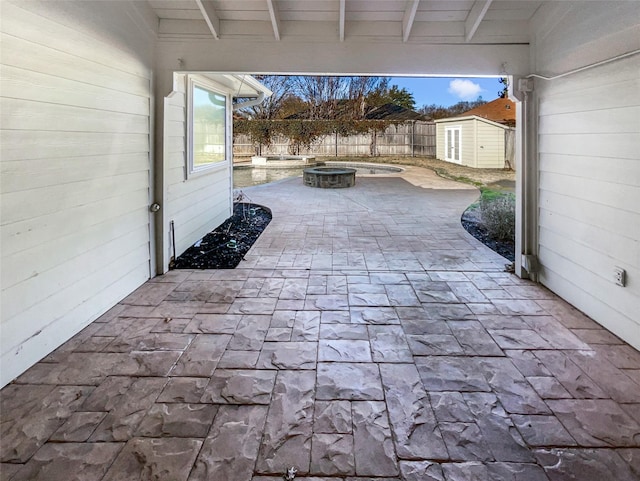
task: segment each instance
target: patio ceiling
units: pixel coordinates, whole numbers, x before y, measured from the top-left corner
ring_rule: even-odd
[[[161,39],[236,39],[260,41],[294,41],[304,38],[308,40],[350,42],[360,41],[393,43],[444,44],[489,44],[504,45],[529,43],[529,22],[543,1],[462,0],[458,1],[442,0],[147,0],[158,19],[158,34]]]

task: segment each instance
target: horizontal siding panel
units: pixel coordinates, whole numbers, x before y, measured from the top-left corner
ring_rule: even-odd
[[[86,157],[107,154],[149,153],[149,134],[134,134],[126,132],[97,133],[87,132],[66,132],[62,135],[55,131],[44,131],[0,131],[0,151],[3,161],[60,159],[61,158]]]
[[[0,40],[2,44],[2,64],[34,72],[39,72],[59,78],[113,90],[131,95],[142,96],[148,95],[151,81],[145,76],[140,76],[95,62],[90,59],[79,58],[71,53],[62,51],[28,40],[10,35],[0,34]]]
[[[150,69],[140,60],[123,48],[119,48],[108,38],[102,39],[92,30],[91,34],[80,31],[78,25],[68,26],[58,23],[50,17],[30,12],[9,2],[4,1],[2,6],[3,16],[11,15],[11,22],[2,22],[0,29],[5,33],[21,38],[29,39],[42,45],[62,51],[72,52],[75,56],[150,79],[152,74]],[[100,20],[105,23],[111,20],[116,25],[120,24],[122,19],[109,19],[105,18]],[[73,18],[65,19],[73,24]],[[41,7],[34,4],[35,9]],[[23,3],[24,7],[29,3]],[[42,5],[47,5],[44,1]]]
[[[70,209],[87,203],[96,202],[102,199],[123,196],[135,192],[142,186],[148,186],[148,172],[136,172],[118,176],[102,178],[98,181],[92,180],[38,189],[37,193],[32,190],[2,194],[3,215],[2,225],[25,220],[26,219],[42,217],[55,212]],[[48,199],[45,204],[42,199]]]
[[[540,117],[538,131],[540,135],[552,135],[575,134],[587,133],[592,134],[612,134],[636,133],[640,132],[640,107],[635,106],[620,108],[612,108],[600,111],[585,111],[574,113],[559,114],[543,116]]]
[[[546,101],[558,102],[561,98],[572,99],[581,99],[579,103],[588,105],[597,99],[591,98],[596,89],[602,96],[603,105],[607,105],[612,101],[617,106],[620,99],[619,93],[632,91],[632,84],[637,86],[640,81],[637,73],[640,66],[640,58],[635,56],[585,71],[569,76],[551,81],[543,80],[536,80],[536,84],[544,89]]]
[[[221,182],[229,183],[229,170],[226,165],[218,170],[191,176],[188,180],[175,178],[178,176],[172,176],[175,182],[168,182],[167,194],[170,201],[173,202],[189,192],[207,187],[212,188],[217,184]],[[170,171],[177,173],[181,169],[177,168]]]
[[[586,282],[577,285],[570,280],[575,276],[584,275],[579,266],[567,262],[552,252],[542,252],[548,265],[554,267],[547,267],[540,273],[540,282],[548,288],[591,317],[612,332],[628,342],[640,351],[640,330],[636,318],[630,318],[624,315],[603,301],[603,297],[600,292],[593,293],[593,289],[583,290],[584,286],[592,286],[589,275],[583,278]]]
[[[83,304],[89,302],[89,308],[90,312],[97,308],[92,304],[95,296],[101,297],[101,293],[107,292],[112,299],[111,306],[123,298],[119,288],[113,285],[135,272],[136,281],[133,289],[142,284],[148,277],[148,261],[144,260],[143,255],[148,246],[143,245],[113,259],[111,263],[105,264],[99,271],[91,272],[76,282],[24,310],[20,311],[15,317],[9,317],[3,320],[2,327],[3,335],[0,343],[3,352],[18,347],[22,339],[26,340],[48,326],[56,324],[62,329],[67,320],[67,315]],[[143,279],[143,271],[147,271]]]
[[[605,112],[610,109],[624,108],[630,106],[637,106],[638,102],[633,101],[634,97],[633,93],[640,89],[640,81],[636,79],[616,82],[612,80],[612,83],[604,86],[600,85],[584,89],[580,91],[571,91],[567,93],[545,95],[539,102],[538,111],[540,116],[597,111]]]
[[[180,225],[183,233],[180,237],[176,237],[176,249],[180,254],[200,239],[223,223],[228,217],[228,210],[221,208],[227,206],[223,204],[217,205],[212,204],[210,209],[202,215],[193,218]],[[211,214],[217,212],[216,216]],[[228,200],[224,203],[228,204]]]
[[[69,289],[75,293],[80,293],[82,289],[87,289],[83,297],[79,297],[82,301],[65,313],[63,318],[56,318],[42,329],[34,331],[28,319],[17,320],[18,325],[22,326],[24,342],[15,348],[2,352],[1,361],[3,379],[7,381],[13,379],[23,372],[25,366],[33,365],[42,358],[44,353],[49,353],[59,346],[103,314],[114,305],[114,299],[121,300],[141,285],[148,279],[148,267],[145,263],[130,265],[124,264],[127,259],[123,259],[123,265],[128,270],[119,278],[103,276],[101,272],[94,275],[95,279],[86,279],[75,288]],[[35,319],[52,319],[44,308],[39,312],[33,313]],[[86,301],[89,289],[95,289],[95,294],[91,296],[91,302]],[[112,268],[113,272],[120,267],[120,262]],[[51,303],[54,308],[59,304]]]
[[[612,260],[595,255],[590,255],[592,251],[569,240],[545,231],[540,234],[547,241],[540,246],[540,258],[545,265],[553,266],[552,269],[562,273],[566,280],[590,295],[596,296],[611,308],[629,319],[637,318],[637,300],[640,293],[640,283],[629,283],[623,288],[615,285],[612,280],[613,269],[616,264]],[[631,268],[628,275],[632,279],[638,279],[639,271]],[[574,261],[577,256],[586,260],[579,264]],[[609,295],[605,299],[601,292],[608,292]],[[576,284],[573,279],[580,280]]]
[[[640,270],[640,244],[637,240],[622,236],[615,232],[582,222],[578,219],[571,218],[540,208],[539,217],[540,228],[565,238],[571,239],[596,251],[599,255],[608,256],[620,262]]]
[[[607,158],[572,155],[540,154],[539,167],[541,172],[546,172],[573,176],[579,178],[590,178],[599,179],[599,181],[632,186],[636,186],[640,185],[640,161],[636,159]]]
[[[148,279],[150,271],[149,230],[150,123],[153,40],[147,30],[139,30],[137,8],[126,2],[4,2],[2,6],[0,77],[2,102],[0,139],[2,224],[0,231],[2,246],[2,341],[2,360],[10,359],[11,371],[2,370],[3,385],[49,352]]]
[[[85,181],[95,181],[95,172],[100,172],[110,176],[118,176],[138,172],[149,172],[149,159],[147,153],[137,153],[135,154],[111,155],[71,158],[24,161],[0,162],[0,173],[1,171],[0,185],[3,193],[16,192]]]
[[[0,121],[4,130],[30,130],[67,132],[71,131],[82,132],[105,132],[149,133],[149,117],[145,115],[136,115],[105,111],[96,111],[92,109],[70,106],[65,106],[24,100],[3,98],[3,110],[0,113]]]
[[[534,94],[538,112],[539,196],[539,239],[540,281],[555,292],[636,347],[640,348],[638,307],[640,303],[640,252],[640,185],[638,181],[640,133],[640,75],[640,56],[636,55],[553,80],[536,80]],[[616,6],[601,4],[546,5],[539,11],[533,24],[536,48],[537,71],[559,73],[607,59],[630,50],[629,45],[638,44],[637,27],[624,10],[637,14],[630,2],[613,2]],[[617,265],[628,270],[627,287],[616,286],[613,281],[613,268]],[[589,17],[588,23],[576,21],[576,13],[581,19]],[[563,15],[552,14],[559,8]]]
[[[168,169],[165,173],[165,180],[168,185],[176,186],[179,191],[179,184],[187,181],[185,171],[186,173],[186,163],[183,159],[182,163]],[[176,156],[180,156],[183,154],[170,154],[170,159]]]
[[[173,85],[176,89],[170,94],[171,104],[170,103],[171,108],[180,109],[186,110],[186,92],[185,88],[180,85]],[[180,82],[180,76],[176,74],[178,78],[177,82]],[[183,75],[182,82],[186,83]]]
[[[71,80],[63,79],[49,75],[18,68],[5,66],[0,73],[1,91],[3,97],[86,108],[130,114],[148,116],[150,110],[149,97],[130,94]]]
[[[640,186],[622,185],[613,183],[609,183],[587,178],[577,178],[571,175],[565,175],[546,172],[540,172],[540,189],[562,194],[575,199],[582,199],[616,208],[624,212],[632,212],[636,214],[640,214],[640,204],[635,201],[640,198]]]
[[[229,202],[229,187],[228,186],[216,189],[205,189],[195,190],[187,193],[178,200],[171,202],[171,210],[169,214],[171,219],[180,219],[181,222],[186,222],[199,215],[204,212],[210,211],[218,205],[223,205],[227,206]]]
[[[32,306],[58,293],[66,287],[74,284],[93,273],[106,268],[112,263],[117,262],[120,258],[128,256],[132,252],[137,252],[139,257],[136,262],[148,261],[149,257],[148,246],[148,226],[142,226],[106,244],[98,246],[77,256],[71,260],[48,270],[6,289],[2,289],[2,319],[11,319]],[[141,248],[146,248],[146,252]]]
[[[110,219],[85,229],[75,231],[67,235],[21,251],[3,260],[2,279],[2,288],[8,288],[31,277],[37,276],[86,252],[91,249],[99,249],[130,232],[148,225],[147,218],[147,211],[146,206],[118,217]],[[55,251],[55,255],[50,254]]]
[[[60,238],[105,222],[117,221],[131,212],[144,210],[146,219],[148,219],[149,192],[147,186],[139,186],[139,189],[124,196],[118,196],[111,198],[101,198],[91,203],[86,203],[70,209],[54,212],[46,216],[26,219],[4,226],[0,230],[3,259],[20,252]],[[96,215],[98,211],[100,215]]]
[[[184,136],[172,136],[165,139],[165,144],[164,146],[168,154],[183,154],[182,161],[184,163],[184,155],[186,151],[185,139]],[[173,160],[170,165],[176,165],[178,161]]]
[[[185,131],[185,125],[184,121],[186,114],[186,110],[184,106],[180,107],[169,103],[165,111],[165,120],[169,122],[168,125],[168,135],[184,135]]]
[[[540,138],[538,151],[545,154],[550,153],[570,155],[582,155],[596,157],[616,157],[628,159],[636,159],[638,152],[638,145],[640,145],[640,134],[604,134],[594,135],[586,133],[584,134],[544,135],[538,137]]]
[[[638,230],[637,226],[640,225],[640,215],[614,208],[588,200],[572,198],[562,194],[549,191],[542,189],[539,194],[539,204],[541,208],[551,212],[557,213],[570,218],[579,219],[583,222],[600,228],[614,231],[618,234],[633,239],[637,239],[638,234]]]

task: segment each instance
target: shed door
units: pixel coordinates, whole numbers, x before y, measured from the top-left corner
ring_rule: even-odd
[[[454,127],[445,127],[445,157],[447,161],[454,162],[460,164],[461,162],[461,126],[456,126]]]

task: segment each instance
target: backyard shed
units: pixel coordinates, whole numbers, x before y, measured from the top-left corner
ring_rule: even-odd
[[[508,151],[511,144],[509,139],[515,125],[516,113],[515,103],[506,98],[499,98],[454,117],[436,120],[436,155],[439,159],[475,168],[503,168],[511,163],[511,156]]]
[[[506,133],[510,129],[506,126],[474,115],[468,116],[436,120],[436,154],[438,159],[475,168],[504,168],[506,156],[505,141]]]

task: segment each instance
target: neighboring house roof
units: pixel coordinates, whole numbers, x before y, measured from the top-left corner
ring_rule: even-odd
[[[470,110],[463,113],[456,117],[464,117],[475,116],[506,125],[514,126],[516,121],[515,103],[507,98],[499,98]]]

